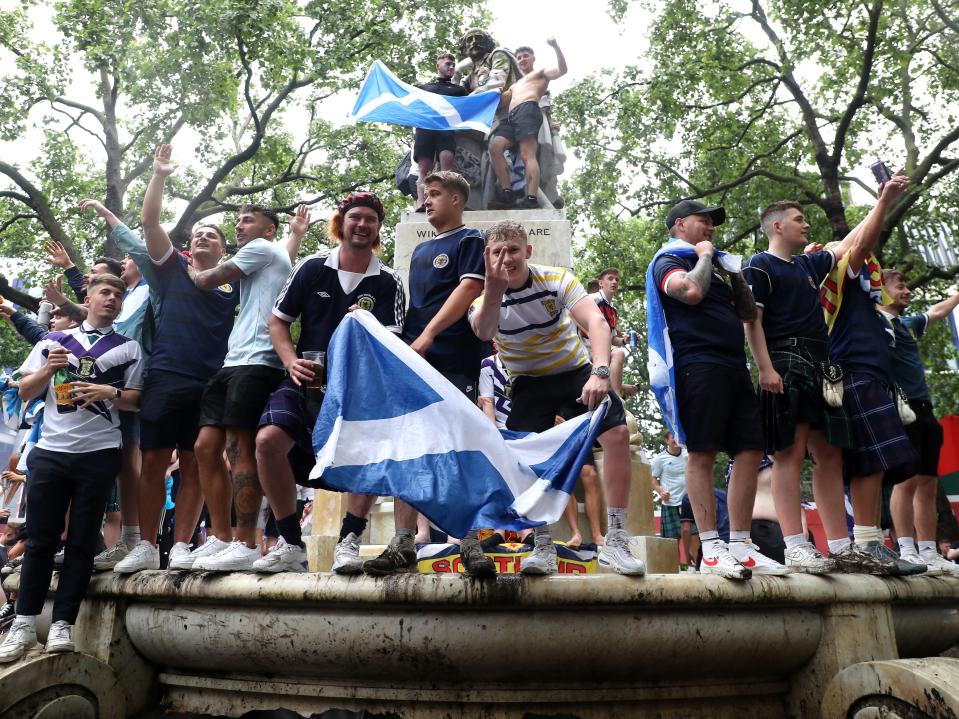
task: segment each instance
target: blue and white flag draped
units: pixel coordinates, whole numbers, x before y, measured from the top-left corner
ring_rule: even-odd
[[[488,135],[501,95],[496,89],[463,97],[449,97],[423,90],[400,80],[378,59],[369,72],[361,88],[352,112],[353,119],[360,122],[380,122],[432,130],[474,130]]]
[[[645,285],[646,289],[648,332],[648,369],[650,384],[668,427],[680,445],[685,445],[685,434],[679,419],[676,392],[676,381],[673,360],[673,352],[658,286],[654,277],[654,267],[660,256],[668,254],[688,258],[697,258],[695,247],[682,239],[673,239],[659,249],[648,266]],[[737,273],[741,271],[742,257],[715,250],[715,256],[727,271]]]
[[[607,405],[538,434],[498,430],[482,411],[407,345],[383,327],[370,313],[358,310],[346,316],[334,334],[328,352],[328,388],[312,437],[317,460],[312,476],[333,489],[363,494],[400,497],[453,537],[461,537],[474,528],[520,529],[554,522],[561,516],[598,433]]]

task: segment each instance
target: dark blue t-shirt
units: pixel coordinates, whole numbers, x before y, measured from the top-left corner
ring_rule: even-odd
[[[239,299],[239,283],[234,282],[209,290],[200,290],[189,277],[186,258],[172,249],[164,261],[155,265],[160,285],[154,288],[161,300],[154,336],[151,369],[181,374],[205,382],[222,367]]]
[[[408,280],[410,301],[402,336],[407,343],[412,343],[423,331],[463,279],[474,279],[483,282],[485,278],[484,239],[481,231],[464,226],[441,234],[417,246],[412,253]],[[438,370],[478,376],[483,350],[482,344],[471,328],[464,312],[463,316],[437,336],[425,357]]]
[[[667,295],[665,291],[666,281],[672,273],[679,271],[690,272],[698,260],[666,254],[656,260],[653,274],[660,293],[672,347],[674,367],[680,367],[695,363],[711,363],[737,368],[746,367],[743,324],[735,312],[733,291],[714,270],[708,293],[698,305],[688,305]]]
[[[743,266],[743,275],[752,290],[757,306],[763,309],[762,327],[767,342],[795,337],[811,338],[826,341],[827,331],[820,299],[819,285],[834,266],[835,258],[832,252],[827,251],[795,256],[786,261],[767,251],[753,256]]]
[[[844,283],[843,298],[829,338],[829,356],[831,361],[840,365],[846,370],[867,374],[888,385],[892,385],[892,326],[878,312],[876,303],[862,284],[859,276],[851,278],[847,274],[843,279]]]
[[[909,399],[930,401],[930,397],[925,376],[925,368],[919,352],[918,339],[922,337],[928,325],[928,316],[922,314],[891,318],[895,333],[895,344],[892,354],[893,377]]]
[[[402,282],[397,274],[374,256],[359,283],[344,290],[339,271],[339,247],[332,250],[325,250],[306,258],[296,265],[277,299],[272,314],[287,322],[301,319],[297,351],[301,356],[303,351],[326,351],[332,335],[351,306],[357,305],[373,314],[388,330],[398,333],[402,327],[405,308],[405,295]],[[344,273],[346,281],[356,279]]]

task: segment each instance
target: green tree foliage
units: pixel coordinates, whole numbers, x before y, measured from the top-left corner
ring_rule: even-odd
[[[27,144],[42,135],[42,149],[0,159],[0,254],[39,258],[41,236],[61,241],[79,267],[104,244],[101,224],[76,212],[76,202],[84,196],[96,197],[131,225],[137,225],[140,202],[156,145],[173,141],[181,169],[170,184],[181,205],[165,219],[176,223],[170,237],[182,245],[195,222],[257,201],[291,215],[298,198],[305,197],[323,213],[341,193],[356,187],[387,189],[396,163],[409,145],[410,131],[331,124],[346,94],[355,92],[374,59],[381,59],[409,81],[431,72],[436,50],[451,48],[462,31],[482,18],[482,5],[461,0],[372,0],[360,6],[340,0],[156,0],[147,4],[125,0],[32,0],[0,13],[0,140]],[[53,19],[50,34],[44,31],[48,17]]]
[[[912,180],[912,188],[889,213],[880,241],[880,262],[904,270],[912,287],[921,287],[931,302],[942,297],[959,272],[959,266],[932,266],[917,252],[922,229],[945,220],[944,234],[955,249],[955,217],[959,196],[959,2],[952,0],[728,0],[614,1],[608,5],[613,16],[624,20],[635,6],[650,12],[649,51],[631,65],[598,73],[558,97],[556,110],[568,141],[583,163],[565,191],[571,216],[591,233],[579,267],[584,277],[608,263],[624,267],[624,306],[635,309],[624,318],[630,328],[643,330],[642,287],[646,263],[667,235],[662,221],[669,207],[680,199],[695,198],[727,207],[729,219],[714,238],[719,247],[748,255],[766,247],[758,227],[758,211],[771,201],[787,198],[800,200],[813,227],[811,237],[823,242],[843,237],[867,209],[851,205],[850,185],[876,195],[866,166],[880,158],[894,170],[901,165]],[[956,377],[946,366],[955,349],[939,328],[923,342],[936,401],[954,406]],[[631,380],[645,379],[644,357],[630,361]]]

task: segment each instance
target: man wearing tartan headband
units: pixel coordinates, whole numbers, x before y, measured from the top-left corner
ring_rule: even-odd
[[[369,192],[352,192],[337,206],[337,213],[342,216],[350,209],[357,206],[364,206],[373,209],[378,215],[380,222],[384,221],[385,215],[385,211],[382,203],[378,197],[373,193]]]

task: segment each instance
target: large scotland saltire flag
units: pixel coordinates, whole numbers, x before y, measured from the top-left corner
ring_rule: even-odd
[[[499,430],[475,405],[423,359],[364,310],[348,313],[334,334],[328,352],[328,388],[312,437],[317,460],[312,476],[333,489],[363,494],[400,497],[453,537],[461,537],[474,528],[520,529],[554,522],[561,516],[598,433],[607,405],[539,434]]]
[[[432,130],[475,130],[487,135],[491,130],[492,121],[500,99],[500,92],[493,90],[463,97],[449,97],[425,91],[402,81],[380,61],[376,60],[363,83],[352,112],[353,118],[359,122],[380,122]]]
[[[646,289],[648,332],[648,369],[650,384],[668,427],[680,445],[685,445],[685,434],[679,419],[676,392],[676,382],[672,348],[660,294],[653,273],[656,261],[663,255],[669,254],[681,257],[693,258],[697,256],[694,246],[681,239],[673,239],[659,249],[648,266],[645,285]],[[742,257],[716,250],[715,256],[727,271],[737,273],[741,271]]]

